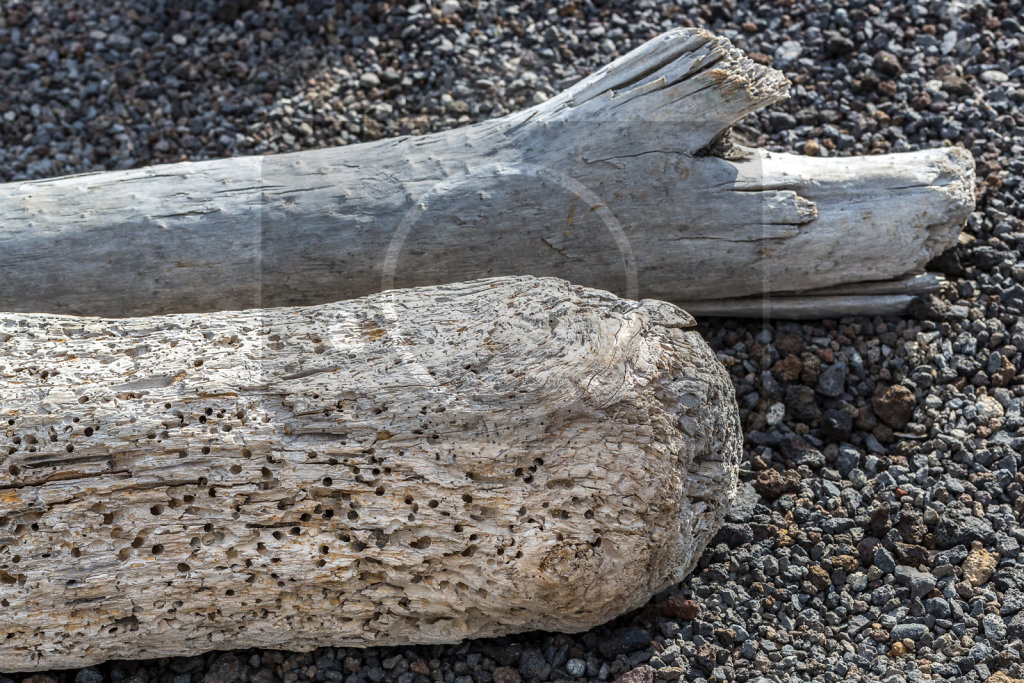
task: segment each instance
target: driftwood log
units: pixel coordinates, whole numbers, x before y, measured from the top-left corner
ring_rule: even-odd
[[[960,224],[973,207],[973,159],[965,149],[951,148],[860,158],[810,158],[727,145],[723,135],[735,121],[788,95],[788,83],[781,73],[748,60],[726,40],[700,30],[674,30],[661,35],[544,103],[506,117],[440,133],[274,156],[223,159],[0,185],[0,310],[123,316],[325,303],[391,289],[511,274],[553,275],[627,296],[664,299],[705,314],[822,316],[840,313],[887,313],[901,310],[928,280],[912,280],[932,257],[953,244]]]
[[[254,646],[304,650],[320,646],[441,643],[535,629],[580,631],[636,607],[686,575],[719,525],[735,489],[742,437],[731,382],[686,313],[666,302],[625,300],[558,280],[521,277],[398,291],[322,306],[112,320],[40,314],[0,314],[0,601],[5,637],[0,648],[0,670],[34,670],[86,665],[108,659],[163,656]]]

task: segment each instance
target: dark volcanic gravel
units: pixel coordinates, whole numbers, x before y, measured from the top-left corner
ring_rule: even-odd
[[[958,246],[934,262],[951,283],[904,318],[844,318],[803,324],[708,320],[704,331],[734,379],[748,440],[739,500],[691,580],[614,623],[581,635],[533,634],[447,647],[321,650],[307,654],[249,651],[140,662],[115,662],[79,671],[12,677],[16,680],[97,682],[360,681],[517,683],[524,680],[913,681],[940,679],[1002,683],[1023,675],[1024,618],[1022,378],[1018,376],[1024,350],[1024,205],[1020,197],[1024,160],[1023,3],[928,0],[872,4],[863,0],[675,3],[564,1],[556,5],[448,0],[427,4],[172,0],[4,0],[0,5],[0,180],[12,180],[238,154],[279,152],[432,131],[499,115],[540,100],[654,35],[674,26],[702,26],[730,37],[757,60],[782,68],[795,84],[791,99],[744,121],[735,134],[763,146],[813,155],[869,154],[959,143],[972,150],[978,166],[977,207]]]

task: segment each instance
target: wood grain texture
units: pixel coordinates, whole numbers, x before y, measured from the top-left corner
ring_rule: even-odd
[[[434,134],[274,156],[224,159],[0,185],[0,310],[120,316],[324,303],[391,289],[514,274],[550,275],[628,296],[690,302],[772,295],[780,312],[794,293],[842,284],[899,279],[921,270],[930,258],[953,244],[960,224],[973,208],[973,159],[963,148],[948,148],[862,158],[810,158],[720,145],[722,134],[736,121],[787,96],[789,84],[780,72],[752,62],[725,39],[697,29],[676,29],[655,38],[544,103],[506,117]]]
[[[731,382],[686,313],[663,301],[629,301],[553,279],[521,277],[406,290],[321,306],[112,320],[36,314],[0,314],[0,601],[6,638],[0,647],[0,670],[19,671],[83,666],[109,659],[191,654],[216,649],[259,647],[307,650],[320,646],[444,643],[536,629],[579,632],[636,607],[689,572],[720,523],[735,490],[742,436]]]
[[[899,315],[905,312],[917,296],[937,291],[946,280],[940,274],[925,273],[894,280],[851,283],[797,293],[701,300],[677,303],[693,315],[762,318],[816,319],[849,316]]]

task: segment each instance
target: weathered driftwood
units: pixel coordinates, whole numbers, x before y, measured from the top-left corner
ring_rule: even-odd
[[[678,303],[693,315],[748,317],[784,317],[799,318],[871,314],[876,315],[893,315],[905,312],[916,297],[937,290],[945,280],[940,274],[927,273],[896,280],[854,283],[799,293],[788,293],[783,296],[769,295],[708,300]]]
[[[546,102],[503,118],[435,134],[290,154],[186,163],[0,186],[0,310],[110,315],[133,315],[324,303],[402,286],[428,285],[505,274],[553,275],[626,295],[694,303],[705,313],[743,313],[742,306],[719,305],[720,300],[771,295],[773,313],[784,316],[793,300],[797,314],[828,315],[835,300],[821,300],[808,311],[800,292],[844,284],[896,280],[921,271],[929,259],[954,242],[959,225],[973,207],[973,159],[964,149],[952,148],[860,158],[810,158],[721,145],[721,136],[737,119],[787,96],[788,83],[781,73],[749,61],[726,40],[700,30],[673,30],[656,38]],[[893,299],[865,291],[859,313],[891,308]]]
[[[495,279],[397,292],[317,307],[111,320],[35,314],[0,314],[0,605],[6,639],[0,649],[0,671],[79,666],[112,658],[150,657],[254,646],[306,650],[318,646],[449,642],[534,629],[581,631],[635,607],[688,573],[717,527],[734,492],[742,438],[731,382],[685,312],[665,302],[624,300],[554,279]]]

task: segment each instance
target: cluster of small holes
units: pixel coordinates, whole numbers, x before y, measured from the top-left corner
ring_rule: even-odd
[[[371,505],[365,495],[372,491],[377,496],[387,495],[387,488],[375,479],[383,474],[391,474],[391,468],[383,466],[383,458],[374,454],[372,449],[368,449],[362,453],[368,455],[369,464],[357,464],[344,457],[345,463],[351,470],[356,482],[367,487],[359,493],[316,491],[309,500],[313,502],[317,499],[327,504],[329,496],[335,503],[339,499],[348,504],[348,509],[342,509],[349,521],[360,520],[359,503]],[[390,542],[390,536],[379,529],[355,531],[363,538],[354,538],[351,532],[338,532],[338,538],[345,545],[340,546],[344,555],[346,545],[356,552],[362,552],[367,546],[367,541],[381,549]],[[317,504],[314,508],[302,503],[298,505],[292,500],[281,501],[278,509],[285,510],[300,507],[293,515],[298,513],[297,518],[303,525],[316,524],[316,517],[328,520],[335,518],[335,507]],[[255,473],[255,467],[260,467],[259,481],[252,482],[267,489],[282,485],[275,477],[273,465],[275,461],[273,457],[265,456],[271,467],[254,464],[244,467],[236,463],[229,466],[228,471],[233,475],[239,475],[246,471]],[[458,519],[458,505],[452,505],[446,498],[444,506],[437,499],[429,499],[425,504],[436,514],[451,517],[453,511]],[[531,466],[516,468],[515,476],[528,484],[533,482],[535,473],[544,463],[542,458],[536,458]],[[396,503],[399,496],[409,510],[408,521],[414,521],[420,509],[420,505],[412,494],[395,493]],[[463,557],[470,557],[479,551],[479,536],[475,533],[470,533],[463,537],[470,543],[460,550],[456,548],[451,552],[460,552]],[[474,496],[469,493],[462,493],[461,498],[469,513],[469,519],[480,520],[479,515],[488,513],[481,511],[480,501],[474,506]],[[293,526],[270,532],[274,539],[280,542],[286,542],[288,535],[297,536],[303,531],[300,526]],[[411,547],[423,550],[439,544],[437,540],[426,535],[407,542]],[[207,407],[197,421],[205,425],[214,419],[223,419],[227,413],[223,411],[217,412]],[[186,493],[181,499],[173,498],[165,504],[167,508],[175,509],[195,501],[195,496]],[[324,544],[319,546],[319,555],[316,559],[316,566],[323,567],[332,555],[330,545]],[[502,542],[510,545],[499,545],[493,549],[497,555],[511,555],[515,544],[514,538]],[[339,465],[338,459],[322,457],[314,452],[309,452],[307,458],[322,463],[327,462],[331,465]],[[441,437],[429,427],[423,424],[423,429],[415,431],[426,435],[426,441],[435,441]],[[454,523],[451,528],[458,534],[467,534],[467,524],[473,524],[468,521]],[[554,518],[569,519],[570,515],[568,510],[560,509],[549,512]],[[160,555],[164,553],[164,544],[157,543],[149,546],[153,555]],[[177,567],[178,571],[184,573],[191,571],[194,565],[187,562],[178,562]],[[334,485],[335,477],[325,476],[321,479],[322,485],[330,490]],[[158,516],[165,512],[163,504],[152,505],[151,514]],[[254,456],[248,448],[242,448],[234,452],[240,453],[243,458],[250,459]],[[464,476],[469,482],[478,481],[478,474],[469,470]],[[526,518],[528,523],[538,524],[543,529],[544,517],[537,521],[536,515]],[[392,438],[390,432],[380,431],[377,440],[386,440]],[[265,543],[258,542],[256,548],[261,553],[270,553]],[[240,420],[245,419],[245,412],[239,410],[232,413],[233,417]],[[201,541],[194,536],[190,545],[198,551]],[[212,452],[210,446],[204,446],[199,449],[203,455],[208,455]],[[591,519],[595,516],[593,510],[588,509],[582,515],[587,519]],[[83,436],[91,436],[95,431],[92,427],[82,430]],[[387,410],[387,405],[382,405],[374,409],[375,414],[379,414]],[[218,495],[217,488],[211,487],[206,491],[210,497]],[[278,580],[278,585],[285,586],[285,580],[273,573],[272,577]],[[177,411],[176,416],[183,425],[186,421],[181,412]],[[281,562],[281,557],[273,557],[269,561],[275,565]],[[250,574],[246,581],[251,583],[256,579],[255,574]],[[245,559],[246,567],[253,567],[252,559]],[[199,483],[200,489],[205,488],[206,481],[204,477]],[[522,551],[515,551],[515,557],[522,558]],[[445,455],[446,460],[455,461],[453,456]],[[69,453],[73,451],[73,445],[67,444]],[[435,459],[440,460],[442,455],[435,452]],[[521,510],[521,519],[526,516],[526,510]],[[225,594],[233,595],[234,591],[228,589]],[[195,454],[194,445],[187,450]],[[207,524],[207,533],[212,529],[212,525]],[[171,404],[165,404],[166,409],[171,410]],[[226,429],[216,427],[224,431],[230,431],[230,426]],[[202,366],[202,361],[198,361],[195,366]],[[218,445],[213,447],[220,450],[222,446]],[[444,412],[442,408],[433,412]],[[138,548],[133,540],[132,547]],[[223,482],[218,479],[218,487]],[[279,454],[277,463],[282,459]],[[207,544],[204,538],[201,544]],[[195,512],[194,508],[186,509]],[[178,553],[167,553],[172,556]],[[364,517],[372,518],[371,514]],[[372,534],[372,539],[366,533]]]

